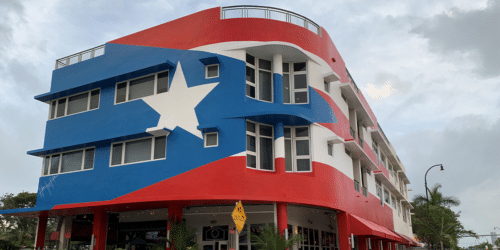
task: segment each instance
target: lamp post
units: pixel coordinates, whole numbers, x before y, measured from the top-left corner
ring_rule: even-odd
[[[428,197],[428,192],[427,183],[427,179],[426,181],[427,174],[429,171],[430,170],[435,167],[438,166],[439,166],[442,168],[439,170],[444,171],[443,165],[442,164],[438,164],[436,165],[435,165],[429,168],[426,173],[425,176],[425,186],[426,196],[427,202],[429,202]]]

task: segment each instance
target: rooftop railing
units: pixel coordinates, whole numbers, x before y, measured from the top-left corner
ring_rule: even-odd
[[[317,24],[309,19],[303,16],[293,12],[277,8],[271,7],[262,6],[246,5],[240,5],[234,6],[222,7],[221,19],[240,18],[262,18],[275,20],[282,21],[294,24],[305,28],[321,36],[321,27]]]
[[[83,61],[99,56],[104,55],[105,51],[105,44],[98,46],[78,53],[58,59],[55,64],[55,69],[63,68],[64,67]]]
[[[348,77],[350,81],[353,85],[357,93],[359,94],[360,91],[358,87],[352,77],[347,68],[346,67],[346,72]]]

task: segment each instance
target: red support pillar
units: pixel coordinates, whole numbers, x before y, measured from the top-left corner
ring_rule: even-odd
[[[277,221],[277,226],[278,230],[283,237],[284,237],[285,229],[287,229],[288,226],[287,221],[287,203],[283,202],[278,202],[276,203]]]
[[[46,233],[47,221],[48,219],[49,218],[40,216],[38,219],[37,231],[36,238],[35,249],[39,249],[37,248],[43,249],[44,245],[45,237]]]
[[[94,212],[93,227],[93,231],[92,231],[94,238],[94,246],[93,250],[105,250],[106,248],[106,243],[107,227],[108,217],[107,212],[103,209],[99,209]]]
[[[167,219],[168,217],[167,226],[167,234],[170,234],[171,228],[172,227],[171,222],[172,221],[175,223],[180,223],[182,220],[183,206],[177,204],[173,204],[168,206]],[[174,247],[170,245],[170,246],[166,248],[167,250],[174,249]]]
[[[349,237],[351,236],[350,227],[349,214],[346,212],[339,212],[337,215],[338,226],[339,242],[340,250],[350,250],[351,246],[350,247]]]

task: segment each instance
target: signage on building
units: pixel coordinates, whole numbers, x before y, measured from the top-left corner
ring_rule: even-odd
[[[244,226],[246,220],[246,216],[242,205],[241,201],[239,201],[234,209],[232,213],[233,220],[239,233],[241,232]]]

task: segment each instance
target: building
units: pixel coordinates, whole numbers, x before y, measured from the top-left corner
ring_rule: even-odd
[[[384,134],[367,102],[347,70],[342,58],[325,30],[307,18],[289,11],[268,7],[234,6],[206,10],[108,42],[101,46],[57,60],[49,92],[35,97],[50,106],[43,148],[27,152],[43,159],[36,208],[1,211],[6,214],[39,218],[36,247],[43,247],[48,218],[59,218],[60,230],[51,237],[60,241],[59,248],[67,247],[72,242],[87,242],[100,250],[108,246],[131,248],[135,243],[150,244],[159,236],[168,234],[167,217],[181,218],[198,230],[198,243],[203,250],[255,249],[255,245],[248,237],[249,232],[257,232],[264,223],[274,223],[283,234],[298,233],[307,238],[297,246],[299,250],[349,249],[401,249],[414,245],[407,186],[409,182],[403,165]],[[248,218],[243,231],[237,236],[230,214],[239,199],[243,204]]]

